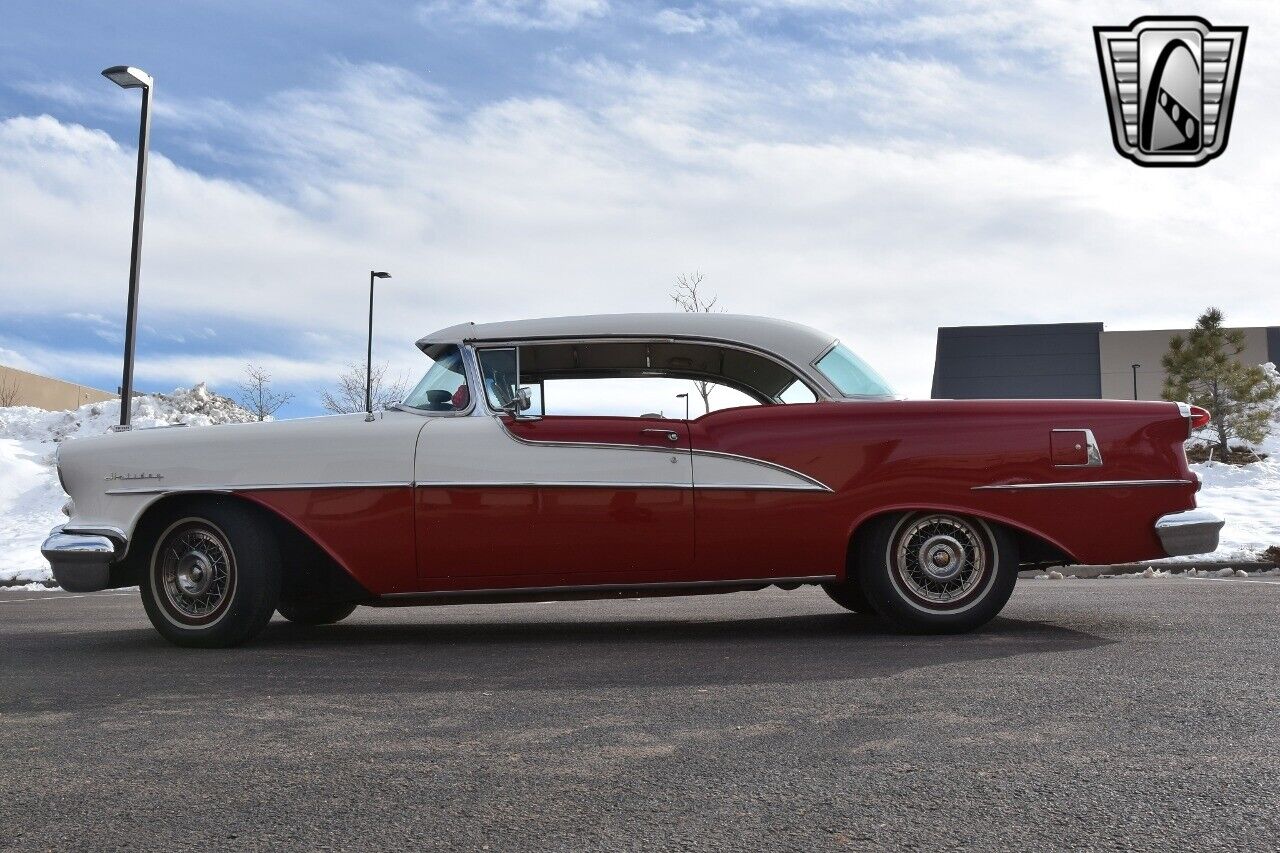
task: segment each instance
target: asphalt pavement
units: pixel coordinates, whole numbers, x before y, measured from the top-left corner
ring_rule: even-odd
[[[894,636],[871,618],[844,613],[814,589],[649,600],[360,610],[341,625],[307,630],[276,620],[256,643],[236,650],[198,651],[170,647],[151,630],[136,594],[0,593],[0,849],[219,849],[252,848],[490,850],[1277,849],[1280,838],[1280,582],[1131,578],[1070,581],[1022,580],[1003,616],[976,634],[946,637]]]

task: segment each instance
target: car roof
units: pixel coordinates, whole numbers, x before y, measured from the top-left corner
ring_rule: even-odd
[[[764,317],[723,313],[684,313],[668,312],[588,315],[544,318],[486,323],[464,323],[439,330],[420,339],[417,344],[421,349],[440,344],[558,341],[580,339],[639,338],[702,340],[732,344],[772,354],[804,370],[836,342],[834,336],[794,322]]]

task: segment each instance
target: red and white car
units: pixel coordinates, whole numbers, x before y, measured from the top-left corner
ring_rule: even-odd
[[[723,314],[635,314],[557,318],[449,327],[417,342],[431,366],[403,404],[383,412],[198,429],[145,429],[68,442],[61,448],[59,472],[74,503],[68,523],[52,532],[43,549],[61,586],[78,591],[140,585],[147,613],[162,635],[183,645],[225,646],[248,640],[276,613],[310,625],[338,621],[359,605],[383,606],[686,594],[819,584],[837,603],[910,630],[955,631],[982,625],[1002,610],[1022,565],[1111,563],[1214,551],[1222,519],[1195,507],[1198,480],[1189,469],[1182,445],[1203,411],[1178,403],[1092,400],[905,401],[845,346],[827,334],[788,321]],[[670,391],[689,380],[711,383],[742,404],[691,417]],[[604,411],[619,392],[654,389],[679,416]],[[555,413],[571,395],[578,415]]]

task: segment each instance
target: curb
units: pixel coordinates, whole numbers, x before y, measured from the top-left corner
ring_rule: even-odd
[[[1019,578],[1031,578],[1045,574],[1050,570],[1060,571],[1065,577],[1088,578],[1096,578],[1105,576],[1141,574],[1149,568],[1161,571],[1183,572],[1193,569],[1212,571],[1226,568],[1250,571],[1265,571],[1277,567],[1276,563],[1265,561],[1220,561],[1208,560],[1202,562],[1192,561],[1169,563],[1162,562],[1117,564],[1094,566],[1075,565],[1051,567],[1019,572]]]

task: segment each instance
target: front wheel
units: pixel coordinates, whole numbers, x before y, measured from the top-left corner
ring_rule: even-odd
[[[163,529],[153,547],[140,590],[145,608],[154,627],[168,640],[182,646],[218,648],[239,645],[259,633],[269,621],[277,603],[281,586],[281,564],[278,546],[269,529],[250,510],[232,503],[212,500],[175,516]]]
[[[889,623],[902,630],[935,633],[963,632],[981,626],[997,615],[1009,599],[1017,578],[1018,564],[1017,543],[1007,530],[979,519],[956,514],[936,512],[916,512],[882,517],[873,521],[868,529],[860,534],[857,561],[862,590],[873,609]]]

